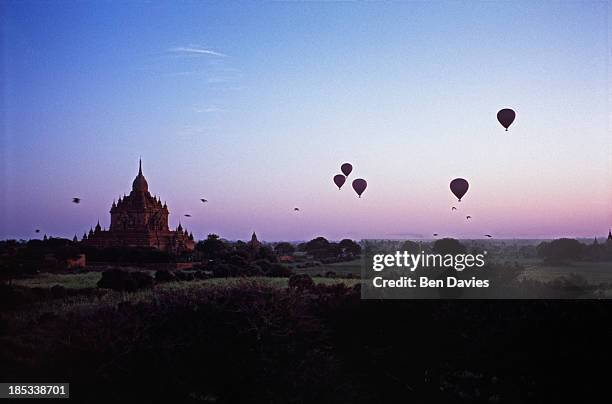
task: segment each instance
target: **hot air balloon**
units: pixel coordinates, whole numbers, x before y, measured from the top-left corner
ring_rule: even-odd
[[[453,194],[457,197],[459,202],[460,202],[462,197],[465,195],[468,190],[469,186],[468,182],[465,179],[461,178],[457,178],[453,180],[452,180],[450,184],[450,188]]]
[[[512,109],[505,108],[507,109],[505,109],[500,110],[497,114],[497,118],[500,123],[506,130],[507,131],[509,126],[512,124],[515,119],[516,114],[515,113]]]
[[[367,182],[363,179],[359,178],[360,179],[355,179],[352,183],[353,188],[360,198],[362,194],[365,190],[367,186]]]
[[[341,188],[344,184],[346,180],[346,177],[342,174],[338,174],[333,177],[333,181],[340,191]]]
[[[341,165],[341,170],[344,175],[347,176],[352,172],[352,165],[349,163],[345,163]]]

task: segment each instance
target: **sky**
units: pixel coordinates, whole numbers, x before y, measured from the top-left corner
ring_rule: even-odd
[[[108,228],[112,201],[130,190],[141,156],[150,191],[169,204],[171,228],[181,222],[200,239],[212,232],[229,239],[247,239],[254,230],[262,240],[304,240],[320,235],[330,238],[430,238],[433,233],[474,239],[490,233],[499,238],[580,237],[605,236],[612,225],[612,138],[610,134],[610,15],[608,2],[138,2],[4,1],[0,7],[1,33],[0,239],[81,235],[98,221]],[[468,180],[471,188],[459,204],[449,190],[449,182],[458,176]],[[513,108],[518,116],[507,133],[495,118],[498,109]],[[331,182],[344,161],[355,167],[340,191]],[[356,178],[366,178],[369,187],[359,199],[349,184]],[[82,197],[80,205],[71,204],[71,197]]]

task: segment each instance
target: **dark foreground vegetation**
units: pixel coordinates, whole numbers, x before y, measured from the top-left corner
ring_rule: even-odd
[[[335,272],[327,272],[319,265],[327,261],[340,264],[358,257],[362,249],[349,239],[333,244],[320,237],[297,246],[282,242],[273,247],[237,242],[231,245],[212,235],[200,243],[190,260],[194,265],[192,270],[111,267],[103,273],[64,267],[69,260],[84,252],[77,243],[58,239],[29,242],[0,242],[0,381],[29,382],[70,382],[73,402],[92,403],[126,402],[135,403],[396,403],[508,403],[609,402],[608,368],[612,360],[612,303],[607,300],[562,301],[363,300],[350,271],[340,279]],[[487,247],[516,250],[515,257],[539,257],[547,262],[609,262],[612,242],[588,245],[562,239],[537,245],[507,246],[502,242]],[[588,284],[579,273],[547,283],[519,278],[524,266],[492,263],[490,270],[502,264],[504,276],[512,276],[522,289],[547,287],[596,297],[596,290],[610,290],[609,284]],[[91,287],[72,288],[59,285],[29,287],[21,281],[52,273],[101,274]],[[484,248],[478,244],[463,245],[456,240],[442,239],[429,246],[406,241],[401,249],[459,254]],[[143,250],[91,252],[122,261],[158,262],[160,257]],[[314,281],[305,271],[322,275]]]
[[[600,402],[598,394],[607,393],[608,367],[612,358],[612,305],[605,301],[360,301],[358,287],[315,285],[305,277],[294,277],[289,288],[276,288],[249,281],[235,287],[215,287],[196,289],[156,290],[151,299],[96,304],[86,309],[41,310],[34,316],[22,316],[24,309],[3,312],[0,322],[0,378],[4,381],[70,381],[73,401],[87,403],[129,402],[136,403],[226,403],[249,402],[281,403],[336,402],[349,403],[390,402],[465,403],[582,402]]]

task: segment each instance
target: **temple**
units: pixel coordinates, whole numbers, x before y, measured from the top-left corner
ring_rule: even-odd
[[[154,248],[174,254],[193,251],[195,245],[193,236],[179,224],[175,230],[169,230],[168,219],[169,211],[166,203],[162,204],[159,198],[151,195],[148,190],[148,184],[142,172],[142,164],[140,160],[138,174],[132,183],[132,190],[128,196],[120,197],[116,203],[114,200],[110,210],[111,222],[109,230],[102,230],[99,221],[94,230],[90,229],[88,234],[83,235],[82,244],[99,248],[118,247],[137,247]]]

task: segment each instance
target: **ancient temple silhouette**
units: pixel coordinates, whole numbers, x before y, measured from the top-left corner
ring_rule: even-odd
[[[132,190],[128,196],[120,197],[116,203],[114,200],[110,210],[111,222],[109,230],[103,230],[98,222],[94,229],[90,229],[88,234],[84,234],[82,241],[84,245],[100,248],[115,247],[150,247],[176,254],[194,250],[194,238],[180,223],[174,231],[169,229],[168,220],[169,211],[165,201],[162,206],[160,198],[150,195],[148,188],[148,184],[142,172],[142,162],[139,160],[139,171],[132,185]]]

